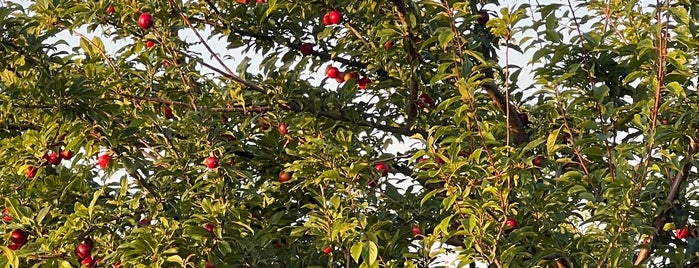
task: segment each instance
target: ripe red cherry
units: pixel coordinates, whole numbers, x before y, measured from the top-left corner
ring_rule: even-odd
[[[110,14],[114,13],[115,12],[115,8],[113,6],[109,6],[106,10],[107,13]]]
[[[28,240],[28,233],[27,233],[24,231],[19,229],[15,229],[11,234],[10,240],[12,243],[20,245],[20,246],[26,244]]]
[[[35,177],[37,173],[38,169],[37,168],[33,166],[29,166],[26,171],[25,173],[27,178],[31,179]]]
[[[153,41],[149,40],[145,42],[145,44],[147,48],[150,48],[154,46],[155,44]]]
[[[369,78],[363,77],[357,81],[357,84],[360,89],[366,89],[369,84],[371,83],[371,80]]]
[[[433,101],[427,93],[423,93],[418,97],[417,102],[418,106],[421,108],[428,108],[433,105],[434,105],[434,103]]]
[[[2,213],[3,217],[3,221],[7,222],[11,222],[12,219],[8,210],[9,209],[3,209]]]
[[[256,0],[257,5],[258,4],[262,4],[266,2],[265,0]]]
[[[45,156],[45,157],[49,163],[53,165],[57,165],[60,164],[61,158],[56,152],[51,152],[46,155]]]
[[[278,176],[279,181],[283,183],[290,180],[291,178],[291,173],[285,171],[281,171]]]
[[[544,156],[539,155],[534,159],[532,160],[532,164],[537,167],[542,167],[543,163],[545,159]]]
[[[151,222],[151,221],[148,217],[144,218],[139,221],[139,225],[142,226],[149,226]]]
[[[173,118],[174,116],[172,109],[169,105],[165,107],[165,110],[164,115],[167,120],[168,118],[168,120]]]
[[[248,4],[249,2],[249,0],[237,0],[237,3],[242,4]]]
[[[511,231],[517,228],[518,226],[518,222],[515,220],[517,219],[509,218],[505,221],[505,225],[504,227],[507,232]]]
[[[314,50],[313,49],[313,44],[307,43],[303,43],[300,47],[300,51],[303,56],[307,56],[312,54]]]
[[[279,123],[277,128],[280,135],[286,135],[288,132],[288,126],[287,124],[282,122],[283,123]]]
[[[85,243],[81,243],[76,247],[75,252],[76,256],[80,259],[84,259],[90,257],[91,257],[91,255],[92,247],[89,245]]]
[[[214,225],[210,223],[206,223],[205,225],[204,223],[204,228],[208,231],[213,233],[214,231],[215,225]]]
[[[485,25],[489,20],[489,14],[488,12],[484,10],[481,10],[476,13],[480,16],[476,19],[477,23],[481,25]]]
[[[421,235],[421,231],[419,226],[416,223],[412,228],[412,232],[414,236],[416,236]]]
[[[341,23],[343,19],[343,15],[339,11],[333,10],[328,13],[328,20],[332,25],[339,24]]]
[[[105,169],[107,166],[109,162],[112,158],[111,155],[107,154],[102,154],[104,155],[99,156],[98,161],[99,166],[103,169]]]
[[[145,30],[146,30],[152,27],[154,23],[154,19],[150,13],[144,12],[139,17],[138,21],[139,27]]]
[[[323,16],[322,21],[325,26],[328,26],[332,24],[330,21],[330,17],[329,19],[330,14],[328,13],[327,13]]]
[[[218,158],[217,158],[213,156],[209,156],[211,157],[207,157],[204,162],[205,166],[210,169],[214,169],[214,168],[218,167],[219,162]]]
[[[113,266],[115,268],[119,268],[121,264],[120,261],[118,261],[114,263]]]
[[[388,167],[385,163],[379,162],[374,165],[375,169],[381,172],[382,176],[387,176],[389,172]]]
[[[335,79],[337,83],[341,83],[345,82],[345,77],[343,72],[338,72],[337,77]]]
[[[661,119],[662,126],[663,125],[667,125],[668,123],[668,119],[666,118],[665,118]]]
[[[14,244],[14,243],[8,246],[8,248],[10,248],[12,250],[17,250],[19,249],[24,245],[20,244]]]
[[[65,160],[68,160],[72,158],[73,156],[73,152],[69,150],[64,150],[60,152],[60,157]]]
[[[205,266],[205,268],[215,268],[215,266],[209,261],[208,260]]]
[[[338,68],[334,67],[331,66],[326,69],[326,74],[328,78],[337,78],[339,76],[340,72]]]
[[[82,259],[81,262],[80,261],[82,267],[93,267],[95,263],[91,256],[89,256],[87,257]]]
[[[329,255],[332,251],[332,248],[330,246],[326,246],[328,247],[324,248],[323,252],[325,255]]]
[[[386,48],[384,49],[389,49],[393,47],[394,43],[393,41],[387,41],[384,46]]]
[[[692,237],[692,235],[688,227],[687,228],[686,226],[681,229],[677,229],[675,230],[675,234],[678,239],[683,239],[687,237]]]

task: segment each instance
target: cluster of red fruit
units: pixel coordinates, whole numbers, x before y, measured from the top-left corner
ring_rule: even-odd
[[[20,248],[28,242],[28,238],[29,234],[26,232],[20,229],[15,229],[11,234],[11,235],[10,239],[11,243],[8,247],[13,250],[16,250]]]
[[[689,238],[695,237],[694,228],[691,226],[686,226],[681,229],[677,229],[675,230],[675,234],[678,239],[683,239],[689,237],[691,237]]]
[[[46,163],[53,165],[58,165],[63,160],[70,160],[73,156],[73,152],[69,150],[57,151],[59,152],[51,151],[47,153],[42,158],[46,160],[45,164]],[[26,177],[30,179],[34,178],[38,172],[38,168],[34,166],[29,166],[25,172]]]
[[[324,15],[322,19],[323,24],[327,26],[340,24],[343,20],[343,14],[336,10],[331,10]]]
[[[86,238],[83,242],[76,247],[74,251],[79,261],[83,267],[93,267],[97,261],[92,258],[92,250],[94,246],[92,239],[88,238]]]
[[[326,70],[326,74],[328,78],[333,78],[339,83],[345,82],[347,81],[354,80],[357,85],[360,89],[366,89],[371,82],[370,78],[364,77],[360,78],[359,73],[355,72],[341,72],[337,67],[329,66]]]

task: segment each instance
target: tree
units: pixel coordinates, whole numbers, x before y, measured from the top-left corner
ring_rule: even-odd
[[[495,267],[574,267],[691,266],[697,264],[696,213],[697,92],[695,75],[699,57],[697,27],[699,4],[689,1],[578,1],[574,3],[500,4],[495,1],[240,1],[41,1],[34,1],[27,9],[8,1],[0,10],[0,196],[4,205],[0,265],[7,267],[69,267],[73,266],[146,267],[439,267],[439,255],[454,254],[460,267],[480,263]],[[531,86],[522,69],[509,59],[519,52],[532,64]],[[57,35],[68,32],[80,39],[80,46],[67,48]],[[232,54],[231,50],[261,54],[259,68],[248,58]],[[395,142],[407,144],[400,152],[386,149]],[[211,45],[223,39],[225,47]]]

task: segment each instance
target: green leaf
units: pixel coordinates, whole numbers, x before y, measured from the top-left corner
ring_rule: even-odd
[[[362,253],[364,243],[362,242],[355,242],[351,248],[350,253],[351,251],[351,255],[355,262],[359,263],[359,258],[361,257],[361,253]]]

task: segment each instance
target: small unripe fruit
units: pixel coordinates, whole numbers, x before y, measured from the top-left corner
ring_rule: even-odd
[[[340,72],[338,72],[337,77],[335,79],[337,83],[341,83],[345,82],[344,75],[344,73]]]
[[[139,27],[145,30],[146,30],[152,27],[154,23],[154,19],[150,13],[145,12],[140,15],[138,21]]]
[[[388,167],[385,163],[379,162],[374,165],[375,169],[379,171],[382,175],[383,176],[387,176],[389,172]]]
[[[307,43],[305,43],[300,46],[300,51],[303,56],[307,56],[312,54],[313,52],[313,44]]]
[[[28,233],[27,233],[24,231],[19,229],[15,229],[11,234],[10,241],[15,244],[22,245],[26,244],[28,240]]]
[[[3,221],[7,222],[11,222],[12,219],[9,213],[8,209],[3,209],[2,213],[3,217]]]
[[[107,154],[102,154],[104,155],[99,156],[98,161],[99,166],[103,169],[105,169],[112,158],[111,155]]]
[[[344,80],[346,81],[355,80],[359,79],[359,74],[356,72],[352,72],[350,73],[346,73],[344,76]]]
[[[219,162],[218,158],[217,158],[213,156],[209,156],[211,157],[207,157],[204,162],[205,166],[210,169],[214,169],[214,168],[218,167]]]

